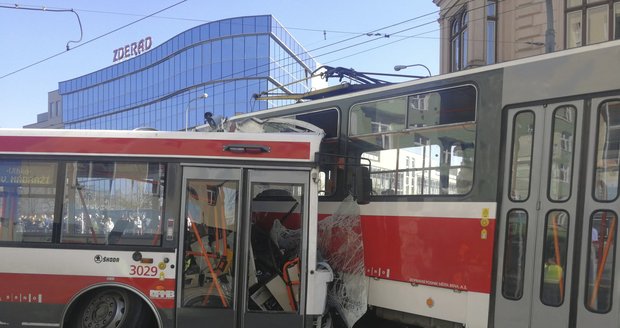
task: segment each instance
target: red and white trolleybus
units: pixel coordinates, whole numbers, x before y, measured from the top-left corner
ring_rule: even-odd
[[[324,310],[326,285],[330,272],[316,270],[317,182],[318,173],[315,159],[322,133],[201,133],[138,131],[15,130],[0,130],[0,327],[162,327],[308,327]],[[299,232],[279,245],[267,231],[275,222]]]
[[[616,41],[355,92],[238,116],[232,120],[285,117],[299,119],[321,127],[326,133],[320,152],[345,155],[349,164],[371,163],[372,193],[369,204],[360,206],[367,312],[358,326],[381,326],[379,319],[422,327],[620,327],[620,287],[617,281],[620,263],[616,249],[618,231],[620,143],[620,43]],[[319,218],[332,214],[349,192],[348,168],[334,160],[321,166],[322,185],[319,200]]]

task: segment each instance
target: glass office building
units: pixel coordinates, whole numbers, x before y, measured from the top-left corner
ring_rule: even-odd
[[[59,83],[59,92],[62,99],[63,125],[68,129],[132,129],[138,127],[151,127],[160,130],[184,130],[187,114],[190,127],[204,124],[204,112],[211,112],[216,116],[230,117],[237,113],[243,113],[265,109],[286,104],[291,101],[254,101],[252,95],[278,86],[285,86],[285,92],[302,93],[311,90],[311,80],[301,80],[309,76],[317,67],[317,63],[274,17],[268,15],[227,19],[207,23],[186,31],[140,55],[103,69],[77,78]],[[201,97],[206,93],[208,97]]]

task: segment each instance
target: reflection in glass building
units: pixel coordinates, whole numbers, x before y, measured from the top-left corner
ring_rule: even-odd
[[[229,117],[237,113],[245,113],[287,104],[291,101],[281,100],[268,102],[254,101],[252,95],[283,85],[285,93],[302,93],[310,90],[312,81],[306,80],[317,67],[317,63],[274,17],[268,15],[227,19],[207,23],[188,30],[138,56],[133,57],[117,64],[77,78],[59,83],[59,92],[62,99],[62,118],[65,129],[114,129],[123,130],[141,127],[150,127],[160,130],[182,130],[186,128],[186,114],[189,128],[204,124],[204,112],[211,112],[215,116]]]

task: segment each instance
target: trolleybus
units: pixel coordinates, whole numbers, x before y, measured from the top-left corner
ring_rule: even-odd
[[[107,328],[160,327],[310,327],[325,308],[326,285],[332,275],[327,271],[317,269],[316,258],[317,204],[316,157],[322,133],[201,133],[138,131],[20,130],[0,130],[0,327],[94,327]],[[297,232],[284,243],[270,237],[270,229],[275,223]]]

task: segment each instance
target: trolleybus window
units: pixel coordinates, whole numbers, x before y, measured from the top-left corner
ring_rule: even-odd
[[[140,163],[94,162],[73,162],[66,165],[66,181],[64,197],[61,242],[68,243],[106,244],[155,246],[161,243],[161,229],[160,225],[163,205],[163,188],[165,165],[157,163]]]
[[[574,145],[573,140],[575,134],[576,118],[575,108],[571,106],[563,106],[556,109],[554,113],[552,138],[553,138],[550,170],[551,170],[549,185],[549,197],[551,201],[567,201],[570,197],[572,184],[573,150]]]
[[[235,282],[237,276],[235,268],[237,229],[238,185],[237,181],[191,179],[187,181],[186,200],[187,223],[184,252],[183,307],[196,307],[227,308],[232,307]]]
[[[249,256],[248,285],[248,310],[253,311],[299,312],[300,284],[301,286],[300,274],[303,260],[302,239],[303,216],[303,198],[303,185],[274,183],[252,183],[251,191],[252,197],[251,214],[251,240]]]
[[[529,197],[530,183],[530,177],[532,162],[533,143],[534,131],[534,113],[527,111],[516,114],[514,121],[512,145],[512,158],[511,167],[510,190],[510,199],[514,201],[525,201]]]
[[[596,200],[603,201],[610,201],[616,199],[618,195],[618,184],[620,157],[620,132],[618,128],[620,125],[620,101],[616,100],[603,103],[599,108],[598,131],[598,135],[596,159],[596,168],[594,186],[594,196]]]
[[[598,211],[592,214],[590,225],[589,246],[588,250],[586,296],[585,303],[587,308],[591,311],[599,313],[605,313],[611,310],[613,296],[615,259],[617,227],[617,217],[615,213],[610,211]]]
[[[372,168],[371,175],[374,195],[451,195],[468,193],[472,187],[475,149],[476,126],[475,122],[476,90],[471,86],[450,89],[354,105],[351,109],[350,138],[356,149],[361,148],[363,162],[370,160]]]
[[[2,160],[0,164],[0,241],[19,242],[51,242],[54,216],[54,200],[55,202],[57,164],[52,162],[17,160]]]

